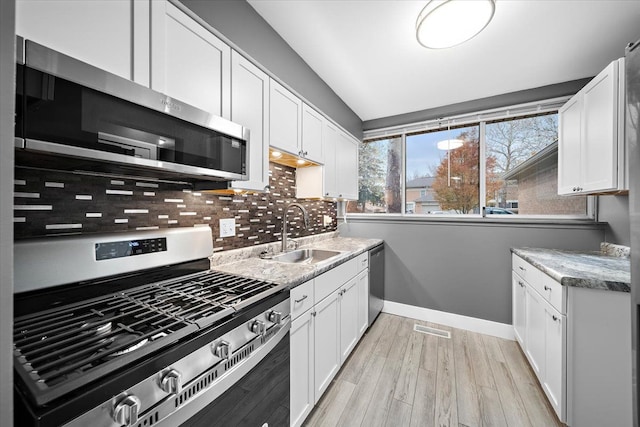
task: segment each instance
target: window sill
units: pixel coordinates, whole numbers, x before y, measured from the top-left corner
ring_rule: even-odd
[[[608,223],[602,222],[598,222],[593,219],[587,218],[553,218],[547,217],[543,218],[527,217],[522,217],[514,218],[510,215],[509,218],[492,216],[483,217],[480,215],[469,215],[462,217],[457,217],[417,215],[387,214],[359,214],[349,213],[346,217],[346,222],[366,222],[428,224],[449,224],[472,225],[503,226],[515,226],[519,227],[524,226],[577,226],[593,228],[603,228]]]

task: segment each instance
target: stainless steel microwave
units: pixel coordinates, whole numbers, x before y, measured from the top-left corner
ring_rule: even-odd
[[[123,78],[107,72],[28,40],[18,41],[18,49],[22,43],[24,55],[19,55],[16,86],[16,165],[31,166],[91,173],[104,173],[192,182],[197,181],[247,180],[248,129]]]

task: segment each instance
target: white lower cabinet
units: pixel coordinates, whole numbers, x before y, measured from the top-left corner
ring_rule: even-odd
[[[539,378],[544,377],[545,343],[545,331],[543,298],[530,286],[526,286],[525,309],[525,320],[526,330],[525,353],[534,371]]]
[[[526,286],[523,279],[521,279],[514,271],[512,274],[512,296],[513,318],[514,333],[517,340],[524,349],[524,342],[526,338],[526,320],[525,316],[526,290]]]
[[[367,268],[359,273],[356,279],[356,291],[358,295],[357,310],[358,338],[359,340],[367,329],[369,321],[368,317],[369,283],[369,270]]]
[[[562,418],[566,419],[565,409],[566,391],[566,316],[562,315],[546,301],[544,303],[544,332],[545,340],[544,363],[545,373],[542,385],[545,392],[556,413]]]
[[[320,302],[314,308],[316,320],[315,331],[315,365],[314,369],[315,373],[315,404],[327,388],[340,367],[340,318],[339,291],[335,291]]]
[[[291,366],[290,413],[290,422],[292,426],[300,426],[304,420],[313,409],[315,402],[314,378],[315,354],[314,346],[315,340],[315,313],[311,310],[309,310],[291,322],[290,343],[291,348],[290,359]]]
[[[631,393],[631,369],[630,293],[563,286],[552,278],[517,256],[513,254],[513,321],[515,335],[544,392],[560,421],[570,426],[587,427],[609,425],[621,426],[631,425],[632,404]]]
[[[290,422],[292,426],[300,426],[323,394],[366,330],[368,325],[368,253],[365,253],[338,266],[291,290],[291,304],[292,326],[290,334],[291,377]]]
[[[566,386],[566,289],[536,268],[519,257],[513,255],[512,287],[513,291],[513,315],[514,333],[556,414],[561,421],[566,422],[567,391]]]
[[[344,363],[351,352],[355,347],[358,340],[358,296],[357,279],[353,278],[342,287],[339,292],[340,316],[340,363]]]

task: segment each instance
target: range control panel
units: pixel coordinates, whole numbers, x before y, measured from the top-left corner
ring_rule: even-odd
[[[96,261],[127,257],[132,256],[167,251],[167,242],[165,237],[159,238],[145,239],[98,243],[95,244],[95,257]]]

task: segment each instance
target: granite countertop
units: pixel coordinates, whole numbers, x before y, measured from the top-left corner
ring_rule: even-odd
[[[531,248],[512,248],[512,252],[533,265],[563,285],[586,288],[626,292],[630,292],[630,261],[628,257],[606,255],[601,252],[572,251],[551,249]]]
[[[372,239],[341,237],[334,233],[330,233],[324,238],[298,239],[301,244],[300,249],[309,248],[342,251],[341,255],[317,264],[304,264],[286,263],[259,258],[259,253],[266,247],[261,247],[233,250],[226,253],[216,254],[212,257],[212,269],[224,272],[288,285],[291,289],[341,264],[382,243],[382,239]],[[270,244],[275,250],[280,244]]]

